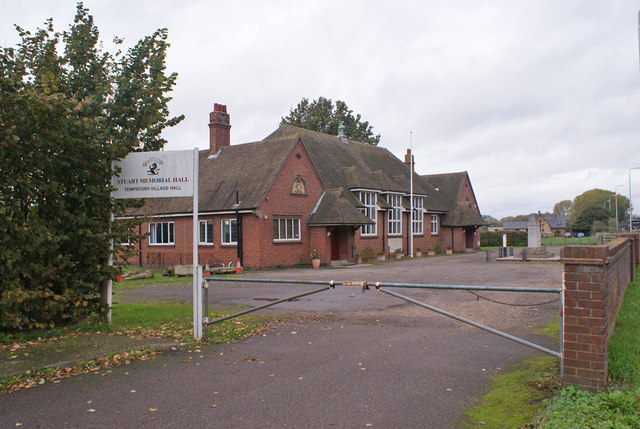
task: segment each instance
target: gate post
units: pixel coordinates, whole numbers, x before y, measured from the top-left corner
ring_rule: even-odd
[[[564,251],[564,274],[565,292],[563,360],[563,384],[574,384],[583,389],[591,391],[603,391],[606,385],[608,368],[608,345],[615,326],[616,317],[626,289],[630,281],[630,257],[631,245],[630,240],[617,240],[603,246],[565,246]]]

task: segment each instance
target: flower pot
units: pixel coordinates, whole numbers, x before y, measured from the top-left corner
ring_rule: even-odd
[[[319,269],[321,261],[320,259],[312,259],[312,265],[313,269]]]
[[[435,256],[435,250],[433,251],[429,250],[428,252],[428,256]]]
[[[355,259],[355,263],[358,264],[362,264],[362,257],[356,257]]]
[[[386,255],[382,254],[384,255],[377,255],[376,258],[378,261],[385,261],[386,259]]]
[[[396,259],[402,259],[404,256],[404,254],[402,253],[396,253],[395,256]]]
[[[420,251],[416,251],[414,255],[417,257],[421,257],[422,256],[422,252]]]
[[[446,254],[449,255],[453,253],[453,250],[451,249],[446,249]]]

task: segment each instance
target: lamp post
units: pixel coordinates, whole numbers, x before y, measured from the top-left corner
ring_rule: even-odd
[[[622,187],[625,185],[616,185],[614,189],[615,195],[615,201],[616,219],[616,232],[619,232],[618,213],[618,209],[617,194],[618,196],[617,189],[618,187]]]
[[[631,171],[635,169],[640,169],[640,167],[633,167],[629,169],[629,176],[628,174],[629,182],[629,228],[629,232],[632,232],[632,214],[631,185]]]

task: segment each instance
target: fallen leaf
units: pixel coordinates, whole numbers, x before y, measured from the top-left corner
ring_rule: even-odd
[[[130,393],[136,393],[136,391],[134,390],[130,390]]]
[[[294,335],[298,333],[299,332],[293,331],[292,330],[291,334]]]
[[[216,408],[218,406],[215,404],[213,404],[209,406],[212,408]]]
[[[90,413],[93,413],[97,410],[93,409],[86,410]]]
[[[157,408],[149,408],[149,411],[154,412],[158,410]]]

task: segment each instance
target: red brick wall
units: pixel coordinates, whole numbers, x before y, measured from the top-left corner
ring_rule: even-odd
[[[330,257],[330,247],[321,241],[322,236],[326,237],[326,228],[308,228],[307,223],[314,207],[323,191],[322,185],[302,144],[298,142],[293,148],[274,180],[263,202],[255,212],[242,214],[242,258],[244,267],[257,268],[273,267],[278,265],[291,266],[299,262],[310,263],[312,231],[314,231],[313,240],[317,247],[326,263]],[[150,245],[147,237],[142,244],[142,265],[160,265],[191,264],[193,251],[192,236],[192,216],[181,217],[157,217],[153,221],[174,222],[174,231],[175,243],[171,245]],[[234,214],[200,216],[200,220],[214,220],[214,245],[199,245],[199,263],[203,265],[208,261],[210,265],[237,264],[237,245],[222,245],[221,223],[223,219],[236,219]],[[289,242],[274,242],[273,235],[273,218],[300,218],[300,240]],[[306,194],[295,194],[291,192],[293,181],[299,176],[306,184]],[[141,259],[137,255],[129,259],[129,263],[138,264]],[[149,224],[145,222],[142,227],[144,232],[148,232]]]
[[[637,247],[637,239],[621,238],[602,246],[565,246],[564,251],[564,285],[565,289],[563,359],[564,384],[577,384],[580,388],[592,391],[599,391],[605,389],[608,367],[608,344],[615,325],[616,317],[627,287],[630,281],[633,268],[632,248]]]

